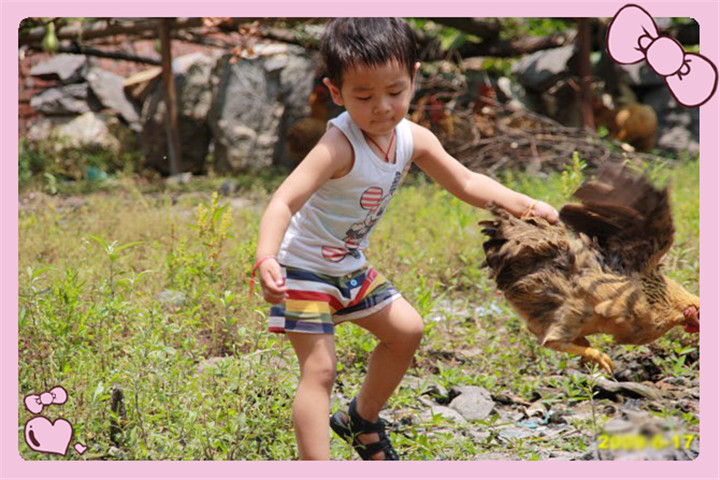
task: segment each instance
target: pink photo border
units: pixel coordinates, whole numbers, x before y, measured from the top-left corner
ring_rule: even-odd
[[[583,478],[587,479],[652,478],[720,478],[718,431],[718,277],[720,269],[717,241],[719,221],[719,163],[720,126],[717,94],[700,108],[701,146],[700,182],[701,292],[705,322],[701,339],[701,454],[693,462],[565,462],[561,461],[519,462],[490,461],[476,462],[427,462],[385,463],[358,462],[351,469],[343,462],[158,462],[24,461],[18,453],[18,369],[17,365],[18,229],[17,163],[18,140],[16,76],[18,63],[17,28],[21,18],[31,16],[56,17],[79,16],[102,17],[142,16],[149,17],[178,16],[297,16],[407,16],[612,17],[625,3],[638,3],[655,17],[693,17],[700,23],[700,53],[720,65],[718,28],[720,7],[716,1],[669,2],[665,1],[624,2],[612,1],[525,1],[505,0],[491,3],[417,0],[329,2],[228,1],[189,2],[184,0],[150,1],[127,0],[62,2],[10,1],[0,0],[2,67],[0,86],[3,109],[0,117],[2,185],[2,224],[9,226],[10,236],[2,239],[2,303],[8,309],[2,324],[0,382],[0,478],[286,478]]]

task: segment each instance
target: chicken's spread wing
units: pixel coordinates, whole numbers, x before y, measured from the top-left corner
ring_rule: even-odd
[[[594,181],[586,181],[573,195],[583,203],[564,205],[560,214],[562,221],[575,231],[595,238],[608,265],[615,270],[625,273],[637,272],[648,273],[657,267],[660,260],[672,245],[674,230],[669,202],[668,188],[656,189],[645,176],[620,163],[613,163],[602,167]]]

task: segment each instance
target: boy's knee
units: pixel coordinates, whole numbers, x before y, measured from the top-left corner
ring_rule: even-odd
[[[312,365],[307,365],[302,374],[305,381],[309,381],[315,384],[328,388],[332,388],[336,378],[337,370],[336,362],[328,360],[326,361],[322,361],[316,362]]]
[[[406,348],[414,350],[419,346],[424,332],[424,324],[421,316],[417,312],[413,312],[413,314],[407,316],[403,321],[396,335],[395,342],[390,342],[393,343],[400,344]]]
[[[424,333],[424,323],[422,317],[416,312],[414,317],[411,318],[407,327],[407,334],[409,339],[413,341],[417,344],[419,344],[421,340]]]

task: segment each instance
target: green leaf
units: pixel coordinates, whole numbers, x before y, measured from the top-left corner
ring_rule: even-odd
[[[105,241],[101,238],[93,235],[89,235],[89,238],[93,239],[95,241],[99,244],[107,251],[108,249],[108,245],[106,241]]]
[[[117,247],[115,249],[116,252],[129,248],[145,243],[141,241],[136,241],[138,242],[134,242]]]

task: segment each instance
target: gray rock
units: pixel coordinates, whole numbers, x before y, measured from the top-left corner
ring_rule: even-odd
[[[252,59],[239,59],[234,63],[229,61],[231,57],[224,57],[213,72],[213,83],[216,87],[213,103],[208,116],[214,140],[216,170],[221,173],[234,173],[253,168],[262,168],[272,164],[294,166],[294,160],[290,157],[285,139],[288,130],[298,120],[309,115],[308,99],[313,88],[316,63],[302,48],[291,46],[273,46],[257,51],[261,55]]]
[[[88,101],[89,84],[85,83],[76,83],[47,89],[32,98],[30,104],[33,109],[48,115],[78,115],[88,112],[92,110]]]
[[[58,126],[67,124],[73,120],[76,116],[53,116],[51,117],[40,117],[32,122],[29,127],[26,139],[33,142],[43,141],[51,138],[52,133]]]
[[[177,78],[177,86],[179,102],[179,110],[181,115],[198,121],[206,118],[210,109],[212,102],[211,73],[217,60],[197,52],[176,58],[173,62],[173,70]]]
[[[199,53],[176,57],[173,62],[178,103],[178,124],[181,154],[180,172],[204,173],[211,140],[210,128],[207,122],[207,117],[212,100],[213,92],[210,75],[216,60]],[[141,151],[145,157],[147,165],[165,174],[170,174],[170,163],[168,158],[165,97],[163,84],[159,82],[143,105],[141,117],[142,129],[140,136]]]
[[[431,395],[437,397],[441,397],[445,398],[448,397],[449,393],[445,387],[434,381],[423,378],[413,377],[415,376],[407,375],[402,379],[402,386],[415,390],[421,395]]]
[[[547,406],[541,401],[537,401],[526,408],[526,414],[529,418],[537,416],[541,417],[545,417],[548,411]]]
[[[229,196],[235,193],[238,189],[238,184],[235,180],[231,179],[226,179],[221,185],[219,189],[219,193],[224,196]]]
[[[180,307],[184,305],[186,301],[186,297],[184,293],[174,290],[168,290],[161,292],[156,295],[157,300],[162,304],[167,307]]]
[[[166,179],[166,185],[184,185],[189,183],[192,178],[192,172],[185,172],[180,174],[172,175]]]
[[[635,382],[615,382],[604,377],[598,377],[596,380],[597,387],[605,391],[613,393],[621,393],[636,397],[642,397],[654,400],[659,400],[662,398],[660,392],[653,387]]]
[[[467,423],[467,420],[457,411],[452,408],[447,407],[443,406],[432,406],[431,408],[425,411],[421,415],[421,419],[425,422],[431,422],[434,415],[439,415],[445,419],[459,424],[463,423]]]
[[[534,434],[529,430],[525,429],[511,428],[505,428],[498,432],[499,437],[507,442],[517,439],[531,436]]]
[[[539,92],[545,91],[557,82],[560,78],[568,73],[570,61],[574,54],[574,46],[570,45],[569,46],[539,51],[524,57],[513,66],[512,73],[515,74],[520,82],[525,88]]]
[[[561,410],[551,409],[547,417],[548,424],[568,424],[564,417],[567,415],[567,411]]]
[[[63,146],[75,148],[100,148],[109,150],[116,154],[133,149],[134,136],[127,127],[121,124],[118,119],[113,116],[91,112],[87,112],[53,129],[50,136],[64,139]]]
[[[112,72],[95,67],[91,67],[86,76],[92,91],[102,105],[115,111],[129,124],[132,130],[136,131],[140,131],[140,111],[139,106],[124,92],[124,78]]]
[[[252,167],[258,168],[271,166],[275,147],[279,140],[278,131],[284,107],[278,100],[279,90],[278,75],[272,76],[263,67],[263,62],[259,60],[239,59],[234,63],[230,63],[231,56],[226,56],[219,62],[216,72],[219,82],[208,119],[214,141],[215,155],[215,168],[218,173],[237,173]]]
[[[495,405],[489,392],[484,388],[473,386],[453,387],[452,392],[460,394],[451,401],[449,406],[459,412],[466,420],[481,420],[487,418],[492,411]]]
[[[30,70],[30,75],[39,77],[48,80],[59,80],[63,83],[71,83],[81,81],[88,66],[88,60],[84,55],[66,54],[59,54],[53,56],[48,60],[37,65]]]

